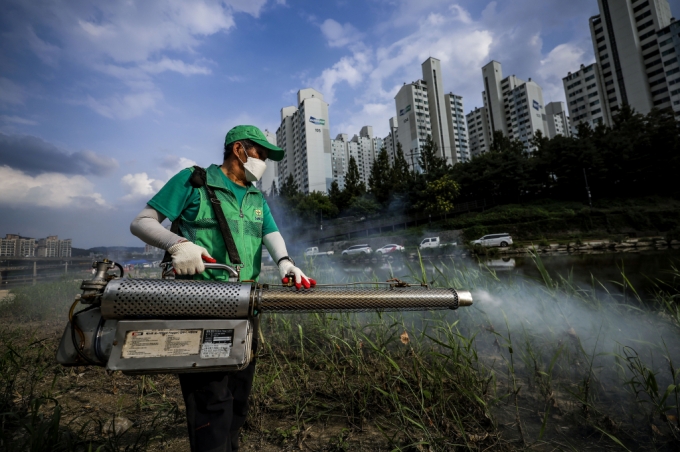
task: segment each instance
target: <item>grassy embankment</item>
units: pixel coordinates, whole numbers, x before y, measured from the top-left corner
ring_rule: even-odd
[[[662,287],[648,296],[636,293],[621,274],[622,294],[605,293],[596,280],[585,286],[549,273],[536,260],[544,280],[497,279],[496,274],[475,268],[456,268],[451,261],[413,269],[408,279],[433,281],[433,285],[475,289],[476,303],[473,308],[425,313],[270,315],[261,319],[265,345],[260,349],[250,417],[243,434],[244,450],[402,450],[407,451],[502,450],[676,450],[680,445],[680,370],[676,369],[680,331],[680,270],[673,268],[677,284]],[[0,304],[0,449],[11,451],[100,450],[104,451],[187,450],[184,410],[175,376],[129,377],[90,367],[62,368],[53,361],[70,302],[78,291],[77,282],[61,281],[13,290],[13,298]],[[115,417],[119,426],[129,419],[133,426],[124,433],[116,433],[110,422]],[[323,262],[314,273],[324,274]]]

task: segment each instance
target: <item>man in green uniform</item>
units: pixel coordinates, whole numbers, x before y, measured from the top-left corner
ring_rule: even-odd
[[[260,272],[262,248],[263,243],[278,266],[282,279],[293,278],[295,287],[308,289],[315,285],[315,281],[304,274],[288,255],[285,244],[262,193],[251,184],[260,179],[266,168],[266,160],[280,161],[284,155],[283,150],[269,143],[263,133],[255,126],[237,126],[230,130],[225,139],[223,165],[212,165],[206,169],[205,182],[212,189],[219,203],[211,202],[205,185],[192,183],[193,168],[183,170],[169,180],[131,224],[131,232],[150,245],[167,250],[172,258],[173,268],[180,277],[198,279],[227,280],[229,275],[219,270],[206,270],[202,261],[217,262],[239,267],[241,280],[257,280]],[[191,450],[195,452],[238,451],[238,434],[246,419],[249,396],[255,369],[255,358],[244,371],[183,374],[179,376],[186,407]],[[229,258],[229,253],[215,214],[215,208],[222,209],[242,265],[235,265]],[[178,234],[167,230],[160,224],[166,217],[172,221]],[[253,338],[253,351],[257,346],[257,339]]]

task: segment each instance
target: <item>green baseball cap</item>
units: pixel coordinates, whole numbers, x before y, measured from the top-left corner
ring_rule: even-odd
[[[275,161],[281,161],[285,154],[284,150],[270,143],[262,131],[257,127],[250,125],[240,125],[232,128],[227,134],[225,138],[225,145],[228,145],[237,141],[246,139],[252,141],[269,150],[268,159]]]

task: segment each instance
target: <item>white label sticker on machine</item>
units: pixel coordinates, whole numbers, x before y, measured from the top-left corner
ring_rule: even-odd
[[[203,334],[203,342],[201,346],[200,358],[204,359],[219,358],[228,358],[232,347],[234,335],[234,329],[206,329]]]
[[[124,344],[122,350],[122,358],[142,358],[163,357],[186,356],[198,354],[201,342],[202,329],[163,329],[161,330],[147,330],[127,331]]]

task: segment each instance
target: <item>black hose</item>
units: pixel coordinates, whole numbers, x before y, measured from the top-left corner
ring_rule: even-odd
[[[123,278],[124,276],[124,270],[121,264],[114,262],[114,264],[120,271],[120,278]]]

